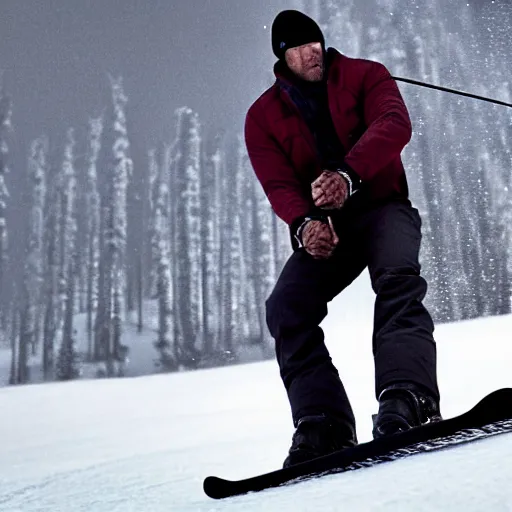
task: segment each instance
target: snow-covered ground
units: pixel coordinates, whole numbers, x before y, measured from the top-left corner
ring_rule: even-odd
[[[394,511],[512,511],[512,435],[505,435],[444,452],[425,454],[367,469],[219,502],[207,498],[202,491],[202,479],[210,473],[236,479],[279,468],[287,452],[293,431],[286,397],[274,361],[194,372],[109,380],[96,380],[0,388],[0,508],[1,512],[36,511],[61,512],[256,511]],[[436,330],[443,415],[447,417],[463,412],[493,389],[512,386],[512,346],[510,342],[511,316],[483,319],[441,326]],[[331,313],[323,324],[332,355],[343,377],[357,417],[360,442],[371,439],[371,415],[377,409],[373,393],[373,366],[371,356],[371,325],[373,298],[366,275],[330,305]]]

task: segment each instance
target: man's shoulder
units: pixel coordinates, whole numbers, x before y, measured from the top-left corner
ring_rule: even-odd
[[[369,71],[385,68],[383,64],[375,60],[365,58],[353,57],[343,54],[334,48],[329,48],[329,50],[332,54],[331,71],[348,75],[359,72],[363,74]]]
[[[379,80],[390,75],[383,64],[375,60],[363,58],[350,57],[340,53],[336,49],[328,49],[333,52],[331,56],[331,62],[329,70],[329,79],[334,87],[351,91],[357,96],[367,80]]]

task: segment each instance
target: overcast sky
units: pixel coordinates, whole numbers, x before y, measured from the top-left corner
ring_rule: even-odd
[[[0,0],[0,69],[4,69],[4,85],[14,101],[13,121],[17,134],[26,142],[47,130],[58,139],[63,139],[67,126],[75,126],[79,132],[87,129],[87,118],[110,104],[110,90],[106,73],[122,74],[125,82],[125,91],[129,99],[127,114],[130,133],[143,147],[171,137],[174,132],[173,113],[176,108],[185,105],[197,110],[207,125],[215,121],[226,127],[233,127],[233,123],[241,125],[245,111],[268,81],[274,60],[270,44],[270,25],[278,10],[294,6],[293,0],[152,0],[145,2],[133,0]]]

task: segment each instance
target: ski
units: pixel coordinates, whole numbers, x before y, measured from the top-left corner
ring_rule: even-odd
[[[432,423],[426,424],[386,438],[377,439],[287,468],[245,479],[233,481],[213,476],[206,477],[203,484],[204,492],[213,499],[220,499],[295,483],[317,477],[370,467],[380,463],[397,460],[416,454],[443,449],[471,442],[492,436],[512,432],[512,388],[504,388],[493,392],[485,397],[470,410],[458,416]]]

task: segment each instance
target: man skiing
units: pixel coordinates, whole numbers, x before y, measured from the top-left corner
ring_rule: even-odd
[[[295,432],[284,467],[357,444],[355,418],[346,392],[324,342],[324,334],[319,325],[327,314],[327,303],[340,293],[367,267],[376,296],[374,316],[373,349],[375,368],[375,390],[379,408],[374,423],[373,436],[377,438],[440,419],[433,321],[422,303],[428,285],[420,274],[421,217],[408,198],[408,186],[400,154],[411,138],[412,130],[409,115],[398,88],[385,66],[373,61],[349,58],[333,48],[326,49],[323,34],[316,22],[299,11],[287,10],[278,14],[272,25],[272,48],[278,60],[274,67],[276,82],[255,101],[246,115],[245,136],[250,161],[275,213],[289,225],[293,252],[283,269],[273,291],[266,301],[267,325],[276,343],[276,356],[290,403]]]

